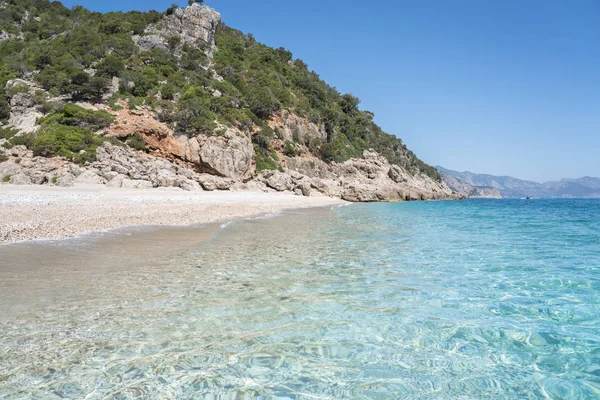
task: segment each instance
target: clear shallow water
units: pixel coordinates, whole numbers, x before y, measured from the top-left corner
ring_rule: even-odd
[[[328,210],[292,212],[279,217],[236,222],[212,235],[209,240],[173,246],[164,233],[160,242],[171,251],[157,252],[155,235],[146,256],[124,257],[128,246],[142,246],[124,237],[107,255],[106,244],[92,239],[0,247],[0,339],[0,398],[305,399],[474,399],[600,399],[600,200],[471,200],[467,201],[356,205]]]

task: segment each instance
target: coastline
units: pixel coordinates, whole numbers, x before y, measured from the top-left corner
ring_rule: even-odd
[[[80,185],[66,188],[49,186],[28,185],[24,186],[10,185],[0,185],[0,245],[39,239],[54,240],[71,238],[98,231],[135,226],[183,226],[220,223],[279,212],[286,210],[345,204],[343,200],[323,196],[311,197],[297,196],[290,193],[267,193],[261,192],[201,191],[189,192],[178,189],[161,188],[141,189],[108,188],[103,185]]]

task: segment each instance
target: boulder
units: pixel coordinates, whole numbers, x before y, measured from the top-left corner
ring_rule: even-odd
[[[190,179],[186,179],[182,181],[181,180],[179,187],[184,190],[189,191],[195,191],[202,190],[202,188],[198,182]]]
[[[373,202],[380,201],[380,197],[377,193],[374,187],[368,185],[360,184],[354,184],[356,185],[351,185],[344,189],[340,197],[344,200],[352,202]]]
[[[212,175],[208,174],[200,174],[198,177],[198,181],[204,190],[210,191],[217,190],[228,190],[234,185],[235,181],[229,178],[225,178]]]
[[[0,163],[0,182],[4,182],[6,178],[7,179],[11,179],[6,177],[11,177],[18,174],[23,173],[23,169],[20,165],[15,163],[11,161],[5,161],[7,162]]]
[[[239,180],[249,179],[252,175],[253,171],[253,167],[252,163],[254,154],[254,150],[252,144],[248,138],[234,134],[230,134],[229,137],[208,137],[204,139],[198,153],[201,165],[210,172],[221,176]]]
[[[118,174],[110,180],[107,184],[106,186],[109,187],[121,187],[124,180],[127,179],[127,176],[122,174]]]
[[[283,172],[277,171],[269,171],[263,175],[264,180],[267,186],[278,191],[292,190],[294,186],[293,184],[292,177],[288,174]]]
[[[79,175],[74,181],[75,184],[104,184],[106,183],[106,179],[99,175],[99,174],[92,170],[86,170],[86,171]]]
[[[20,172],[14,175],[11,175],[9,182],[9,183],[17,185],[25,185],[32,184],[32,181],[30,177],[24,173]]]
[[[150,181],[143,180],[127,179],[123,179],[122,182],[121,187],[123,188],[138,189],[146,189],[154,187]]]
[[[22,145],[17,145],[19,146],[15,146],[10,149],[10,155],[14,157],[21,158],[25,157],[27,156],[29,151],[28,150],[26,146]]]
[[[57,177],[55,184],[58,186],[65,187],[73,186],[74,185],[75,177],[74,175],[68,172],[67,172]]]
[[[310,196],[311,192],[311,184],[307,181],[302,181],[304,182],[300,182],[296,188],[298,190],[299,190],[302,195],[307,197]]]
[[[152,178],[152,182],[154,186],[161,187],[178,187],[180,183],[180,180],[176,174],[176,173],[166,169],[160,169]]]
[[[18,93],[13,96],[10,101],[11,108],[12,107],[17,107],[30,108],[35,106],[34,94],[28,92],[24,92],[22,93]]]

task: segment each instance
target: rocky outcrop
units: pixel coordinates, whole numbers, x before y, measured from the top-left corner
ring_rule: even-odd
[[[371,150],[366,150],[361,159],[352,159],[342,163],[327,164],[311,157],[301,157],[285,158],[288,168],[285,172],[269,171],[262,173],[258,179],[265,184],[267,188],[277,191],[291,191],[305,195],[312,195],[316,193],[327,196],[338,197],[352,202],[397,201],[410,200],[459,199],[465,197],[454,192],[444,184],[436,181],[423,174],[416,176],[411,175],[397,165],[390,165],[387,160]]]
[[[8,81],[5,87],[5,91],[10,97],[10,104],[11,108],[8,125],[16,129],[21,132],[32,132],[38,129],[37,119],[44,115],[36,108],[35,97],[35,91],[41,88],[31,82],[20,79],[14,79]]]
[[[24,146],[15,146],[10,149],[6,150],[0,147],[0,152],[4,151],[4,154],[8,157],[8,161],[0,163],[0,181],[15,184],[54,184],[60,186],[69,186],[73,184],[76,177],[84,171],[76,165],[59,158],[34,157],[33,152],[29,150]]]
[[[147,51],[151,50],[155,48],[169,49],[169,45],[166,40],[170,37],[179,37],[179,45],[186,44],[201,48],[211,55],[215,48],[215,44],[214,40],[217,27],[221,20],[220,14],[214,10],[206,6],[195,4],[188,7],[176,9],[172,14],[167,16],[158,24],[148,29],[145,35],[136,36],[132,37],[140,49]]]
[[[238,134],[232,130],[228,130],[223,137],[197,137],[189,140],[196,139],[200,146],[198,163],[218,175],[239,180],[251,179],[253,172],[253,160],[254,152],[252,144],[249,139],[242,135]]]
[[[200,135],[192,137],[181,134],[176,135],[170,127],[154,119],[152,113],[146,109],[130,110],[125,102],[121,102],[122,109],[118,111],[114,122],[104,134],[108,136],[124,139],[134,134],[139,134],[146,143],[150,150],[165,158],[183,163],[201,173],[208,173],[235,180],[246,180],[252,178],[254,171],[253,160],[254,152],[251,140],[242,132],[236,129],[223,127],[224,131],[221,136],[214,136]]]
[[[81,167],[60,158],[34,157],[32,152],[23,146],[16,146],[8,150],[3,150],[9,160],[0,164],[0,180],[15,184],[49,184],[63,186],[78,184],[105,184],[109,187],[140,189],[158,187],[176,187],[186,190],[255,190],[279,192],[287,191],[304,196],[323,196],[338,197],[351,202],[445,199],[458,199],[463,197],[425,175],[413,176],[372,151],[365,151],[362,158],[349,160],[343,163],[318,164],[313,160],[303,160],[299,157],[286,160],[291,164],[312,166],[303,169],[304,173],[290,169],[282,171],[266,171],[256,176],[254,180],[244,183],[237,179],[196,172],[167,160],[128,148],[105,143],[95,151],[97,160]]]
[[[274,114],[268,122],[269,126],[280,134],[283,140],[306,142],[306,139],[317,138],[323,141],[327,140],[327,134],[323,126],[320,126],[304,118],[302,118],[286,110],[282,110]]]
[[[156,49],[169,50],[169,46],[165,38],[160,34],[152,33],[154,34],[137,35],[131,36],[136,45],[143,51],[150,51]]]
[[[32,152],[23,146],[16,146],[6,150],[2,150],[9,160],[0,164],[0,180],[5,183],[20,184],[48,184],[60,186],[71,186],[75,184],[105,184],[110,187],[139,188],[168,187],[177,187],[187,190],[226,190],[234,186],[235,180],[206,174],[199,174],[192,170],[176,165],[165,159],[134,151],[132,148],[116,146],[106,143],[96,151],[97,161],[81,167],[59,157],[52,158],[34,157]]]

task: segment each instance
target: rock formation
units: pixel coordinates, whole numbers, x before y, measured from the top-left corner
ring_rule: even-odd
[[[105,184],[111,187],[144,188],[161,187],[177,187],[187,190],[226,190],[234,186],[235,180],[207,174],[198,173],[190,169],[176,165],[165,159],[136,151],[125,146],[121,147],[113,145],[107,142],[96,150],[97,161],[80,166],[58,157],[51,158],[39,157],[34,157],[32,152],[24,146],[15,146],[9,149],[0,148],[9,159],[4,162],[0,163],[0,180],[6,183],[19,184],[48,184],[60,186],[71,186],[75,184]],[[1,139],[0,146],[6,145],[6,141]]]
[[[11,112],[8,122],[9,125],[21,132],[31,132],[37,130],[37,118],[44,115],[37,109],[34,97],[35,91],[42,89],[31,82],[21,79],[14,79],[8,81],[5,88],[6,92],[17,91],[10,99]]]
[[[125,102],[121,102],[122,109],[115,115],[115,122],[103,135],[124,139],[134,134],[139,134],[147,144],[149,148],[157,154],[174,161],[180,161],[186,163],[189,167],[201,172],[209,173],[236,180],[246,180],[251,178],[254,172],[253,161],[254,151],[250,139],[242,132],[236,129],[224,127],[225,131],[221,136],[215,136],[199,135],[192,137],[182,134],[175,134],[169,126],[155,120],[151,112],[146,109],[130,110]]]
[[[165,17],[158,26],[149,27],[144,35],[133,36],[133,38],[136,43],[142,50],[147,51],[157,48],[169,50],[168,38],[173,37],[179,37],[179,45],[186,44],[204,49],[210,55],[216,49],[214,39],[216,29],[221,20],[220,14],[209,7],[194,4],[186,8],[177,8],[172,14]]]

